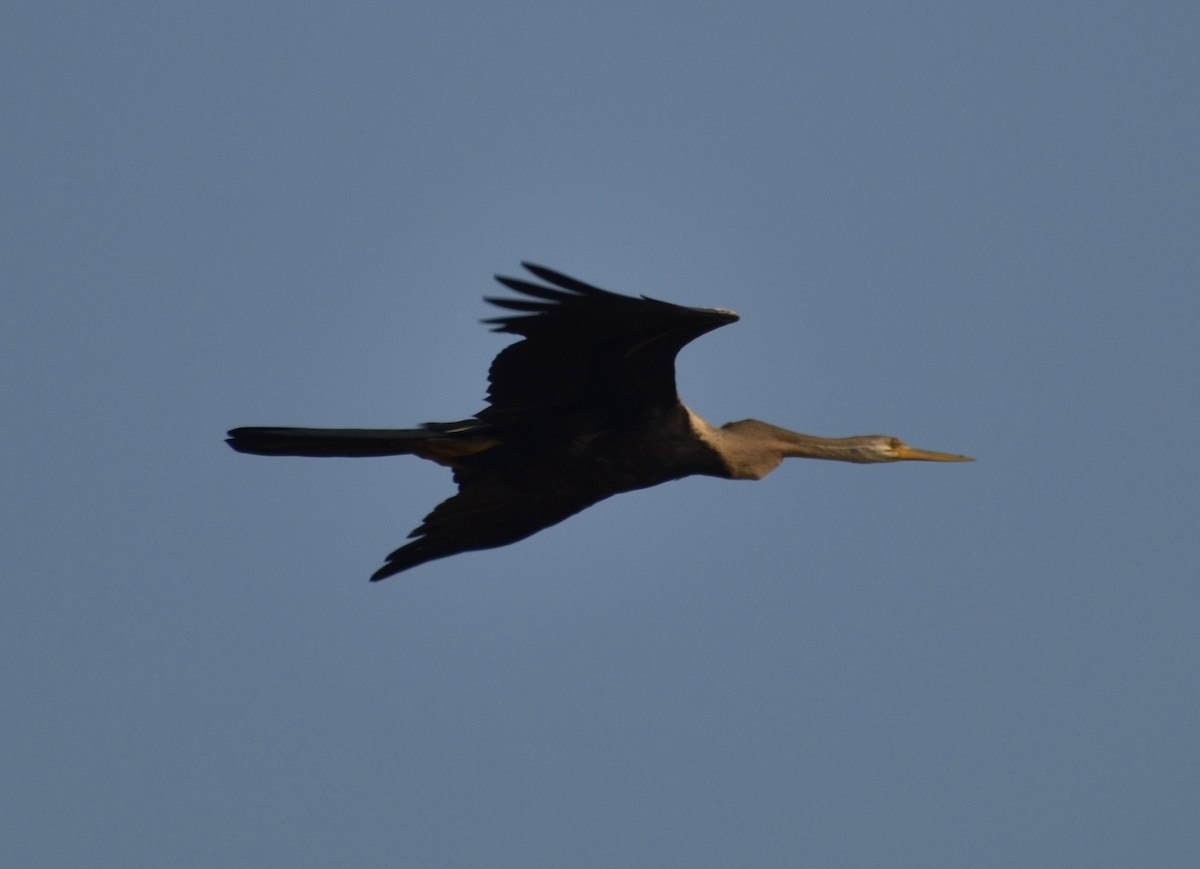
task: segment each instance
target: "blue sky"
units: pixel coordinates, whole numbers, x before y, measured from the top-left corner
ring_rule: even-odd
[[[1198,662],[1200,251],[1200,11],[1191,3],[267,3],[129,4],[11,4],[3,31],[0,348],[3,719],[3,863],[26,866],[1193,866],[1200,860]],[[973,454],[976,464],[873,467],[794,461],[756,485],[697,478],[613,499],[516,546],[431,563],[380,585],[365,579],[453,484],[443,469],[410,459],[276,460],[232,454],[221,441],[232,425],[397,426],[466,416],[481,408],[487,363],[505,341],[479,325],[495,272],[514,274],[527,258],[615,290],[738,310],[742,322],[699,339],[679,357],[683,399],[712,422],[752,417],[815,434],[893,433],[920,447]]]

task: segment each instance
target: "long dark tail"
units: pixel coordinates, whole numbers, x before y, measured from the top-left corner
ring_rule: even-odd
[[[228,432],[227,444],[238,452],[259,455],[325,457],[362,457],[402,455],[421,451],[420,447],[436,434],[427,429],[324,429],[273,427],[240,427]]]

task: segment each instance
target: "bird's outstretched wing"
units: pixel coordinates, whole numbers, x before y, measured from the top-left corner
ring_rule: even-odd
[[[371,581],[378,581],[428,561],[468,551],[498,547],[520,540],[563,520],[595,503],[597,499],[569,495],[553,496],[516,489],[491,476],[460,479],[460,491],[437,506],[410,535],[410,542],[391,553],[383,566],[372,575]]]
[[[737,315],[728,310],[686,307],[645,297],[635,298],[607,291],[543,267],[526,262],[522,265],[545,284],[497,275],[498,282],[528,298],[487,298],[490,303],[518,313],[486,320],[496,331],[518,335],[524,339],[500,351],[489,371],[488,407],[476,416],[488,422],[508,422],[542,414],[634,405],[665,404],[677,401],[673,360],[683,346],[704,333],[737,320]]]

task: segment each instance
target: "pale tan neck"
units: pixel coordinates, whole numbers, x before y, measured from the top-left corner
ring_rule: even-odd
[[[784,457],[795,457],[850,461],[855,462],[860,461],[861,449],[864,438],[860,436],[836,438],[829,438],[778,429],[776,442],[782,451]]]
[[[746,420],[728,423],[717,429],[692,413],[692,424],[698,435],[719,453],[734,479],[760,479],[778,466],[785,457],[798,457],[857,462],[862,461],[860,447],[863,439],[858,437],[844,438],[826,438],[794,432],[755,420]]]
[[[792,431],[755,420],[745,420],[727,424],[720,430],[726,434],[730,449],[755,457],[761,462],[768,457],[774,457],[766,471],[774,469],[783,458],[793,457],[858,462],[862,460],[862,447],[865,437],[828,438]]]

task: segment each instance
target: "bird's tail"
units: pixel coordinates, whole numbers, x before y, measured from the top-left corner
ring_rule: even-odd
[[[331,457],[357,457],[399,455],[413,452],[414,441],[430,437],[429,433],[422,430],[352,429],[324,429],[273,427],[241,427],[228,432],[227,444],[238,452],[260,455]]]
[[[413,454],[451,466],[456,464],[455,459],[481,452],[496,445],[497,441],[482,430],[478,422],[446,424],[429,424],[419,429],[326,429],[275,427],[243,427],[228,431],[227,444],[238,452],[259,455],[325,457],[371,457]]]

